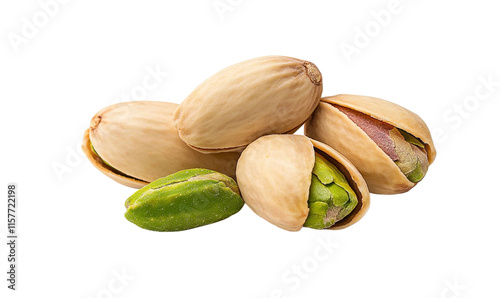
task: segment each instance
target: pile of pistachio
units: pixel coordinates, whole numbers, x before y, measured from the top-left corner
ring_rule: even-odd
[[[120,103],[104,108],[92,118],[90,128],[85,132],[82,148],[93,165],[110,178],[124,185],[140,189],[127,199],[125,217],[137,226],[154,231],[176,231],[189,229],[220,221],[238,212],[245,203],[258,215],[274,225],[289,231],[297,231],[304,227],[319,229],[342,229],[360,220],[367,211],[370,203],[369,193],[394,194],[406,192],[422,180],[437,154],[428,127],[418,115],[394,103],[377,98],[353,95],[339,95],[322,98],[322,75],[313,63],[289,57],[269,56],[249,60],[227,67],[200,84],[180,105],[166,102],[139,101]],[[305,136],[294,134],[304,124]]]

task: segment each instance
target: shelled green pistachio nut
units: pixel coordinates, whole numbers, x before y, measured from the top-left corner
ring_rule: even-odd
[[[319,106],[305,125],[305,135],[325,143],[341,153],[353,163],[361,173],[367,182],[370,192],[382,194],[393,194],[405,192],[415,186],[425,175],[429,166],[435,159],[436,153],[430,132],[424,121],[416,114],[394,103],[377,98],[353,95],[338,95],[322,98]]]
[[[239,190],[235,181],[227,176],[214,171],[203,169],[191,169],[181,171],[155,181],[140,189],[126,200],[125,206],[127,210],[125,216],[129,221],[142,228],[155,231],[181,231],[217,222],[226,218],[236,213],[243,207],[244,203],[240,196]]]
[[[199,151],[209,153],[231,151],[241,151],[249,144],[261,136],[270,134],[293,133],[308,119],[318,104],[322,93],[322,77],[320,71],[313,63],[295,58],[279,56],[269,56],[248,60],[228,67],[209,78],[197,87],[179,106],[174,115],[175,125],[179,131],[180,138],[193,148]]]
[[[146,101],[136,101],[116,104],[103,109],[93,117],[90,128],[85,132],[82,148],[88,158],[96,168],[117,182],[135,188],[139,188],[157,179],[185,169],[196,168],[206,168],[220,172],[234,178],[237,160],[240,154],[235,152],[229,153],[203,154],[190,148],[179,138],[177,130],[173,125],[172,116],[178,105],[174,103]]]
[[[269,135],[260,138],[248,146],[243,152],[237,164],[237,177],[239,187],[246,204],[258,215],[278,227],[291,231],[299,231],[303,226],[319,229],[341,229],[349,226],[360,220],[368,210],[370,200],[367,185],[359,172],[347,159],[330,147],[320,142],[298,135]]]

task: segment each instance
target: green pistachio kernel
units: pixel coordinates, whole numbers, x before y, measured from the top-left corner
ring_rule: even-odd
[[[407,178],[412,182],[417,183],[423,179],[427,171],[429,164],[425,147],[419,140],[412,135],[400,129],[394,129],[389,132],[390,136],[394,142],[395,150],[398,158],[395,162],[396,164]]]
[[[220,221],[238,212],[244,205],[236,182],[228,176],[211,170],[201,169],[191,169],[178,172],[152,182],[140,189],[125,201],[126,212],[125,216],[129,221],[142,228],[155,231],[177,231],[190,229]]]
[[[316,229],[322,229],[329,228],[352,212],[356,206],[358,201],[355,193],[350,186],[345,177],[337,168],[323,157],[316,153],[315,156],[315,164],[313,169],[308,202],[309,214],[303,226]]]
[[[421,148],[425,148],[424,144],[419,140],[412,135],[405,131],[401,129],[398,129],[398,130],[407,142],[408,142]]]

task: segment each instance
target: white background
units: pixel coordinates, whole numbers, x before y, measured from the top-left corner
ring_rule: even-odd
[[[212,1],[68,1],[42,9],[44,1],[2,1],[0,5],[1,192],[0,297],[499,297],[500,259],[500,215],[498,142],[500,83],[499,8],[494,1],[369,0],[365,1]],[[263,55],[287,55],[315,62],[324,76],[324,96],[342,93],[369,95],[391,100],[421,115],[433,132],[438,154],[425,179],[409,193],[395,196],[373,195],[371,209],[360,222],[343,231],[284,231],[264,221],[245,206],[239,214],[219,223],[179,233],[157,233],[140,229],[124,219],[124,202],[135,190],[119,185],[100,173],[84,158],[79,146],[83,134],[95,112],[113,103],[137,99],[180,102],[203,80],[230,64]],[[7,290],[6,189],[9,182],[19,183],[18,292]],[[142,84],[151,68],[161,71],[155,87],[143,93]],[[485,89],[484,80],[493,81],[493,87]],[[341,50],[349,47],[355,51],[348,55]]]

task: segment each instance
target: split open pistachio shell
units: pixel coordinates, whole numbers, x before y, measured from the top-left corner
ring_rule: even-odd
[[[248,146],[243,152],[238,162],[237,169],[238,184],[245,203],[258,215],[278,227],[291,231],[298,231],[303,227],[310,212],[308,204],[313,170],[315,166],[315,153],[319,154],[340,171],[356,195],[358,201],[354,209],[328,229],[341,229],[349,226],[360,220],[367,211],[369,204],[369,193],[366,184],[361,175],[357,170],[347,159],[327,145],[300,135],[269,135],[260,138]]]
[[[261,136],[270,134],[293,133],[308,119],[318,104],[322,93],[322,76],[317,67],[312,63],[294,58],[279,56],[269,56],[249,60],[230,66],[214,75],[198,86],[180,105],[174,115],[174,121],[180,136],[187,144],[198,151],[205,152],[241,151],[249,144]]]
[[[204,154],[190,148],[179,138],[178,133],[172,122],[172,115],[178,105],[173,103],[136,101],[116,104],[103,109],[93,117],[90,128],[85,132],[82,148],[86,155],[93,165],[113,180],[130,187],[139,188],[157,179],[182,170],[192,168],[204,168],[220,172],[235,179],[236,164],[240,154],[235,152],[228,153]]]
[[[378,98],[354,95],[338,95],[323,98],[312,116],[305,125],[305,134],[330,146],[342,154],[354,164],[364,177],[371,193],[394,194],[405,192],[412,188],[424,177],[428,167],[435,159],[436,153],[430,132],[424,121],[416,114],[396,104]]]

